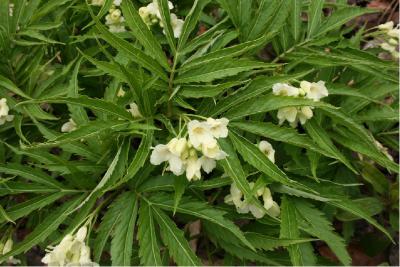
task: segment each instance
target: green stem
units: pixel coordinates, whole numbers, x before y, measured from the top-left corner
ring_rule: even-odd
[[[170,117],[173,115],[173,108],[172,101],[171,97],[173,93],[173,83],[175,75],[176,66],[179,58],[178,54],[177,52],[174,58],[173,64],[170,75],[169,79],[168,88],[168,95],[169,93],[168,102],[168,107],[167,116]]]

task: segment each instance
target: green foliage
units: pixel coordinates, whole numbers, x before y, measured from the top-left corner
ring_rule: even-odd
[[[302,0],[212,0],[174,1],[172,10],[167,0],[154,0],[160,14],[151,17],[156,23],[143,19],[143,8],[152,1],[123,0],[119,8],[124,18],[124,32],[111,32],[107,17],[114,1],[106,0],[102,7],[93,5],[91,0],[0,0],[0,99],[6,99],[11,117],[0,126],[0,247],[10,236],[14,241],[12,251],[0,256],[0,263],[11,256],[31,264],[27,251],[35,247],[44,252],[49,245],[56,246],[68,234],[74,234],[83,224],[89,228],[85,242],[91,249],[91,260],[101,265],[129,266],[139,264],[149,266],[172,265],[232,265],[329,265],[317,248],[322,243],[339,259],[332,264],[350,265],[352,260],[347,249],[352,240],[368,240],[357,232],[356,224],[362,220],[374,229],[373,235],[379,234],[386,249],[398,231],[398,64],[393,60],[382,60],[379,49],[362,49],[375,29],[366,30],[352,23],[356,17],[377,11],[345,4],[346,1]],[[177,176],[172,174],[171,163],[155,165],[153,152],[157,145],[166,144],[174,137],[188,137],[187,125],[190,121],[210,118],[229,118],[227,138],[218,138],[218,147],[227,154],[210,173],[201,170],[202,177],[186,178],[187,172]],[[313,82],[325,81],[329,96],[317,101],[303,97],[275,95],[272,87],[279,82],[299,87],[302,80]],[[293,128],[278,120],[281,109],[311,107],[313,117]],[[225,204],[234,193],[232,183],[243,193],[239,199],[251,207],[250,213]],[[270,189],[275,208],[280,207],[280,215],[273,215],[263,193],[257,193],[266,186]],[[258,148],[261,141],[269,141],[275,152],[275,162]],[[253,216],[254,209],[264,213],[261,219]],[[0,105],[0,124],[6,111]],[[176,23],[183,23],[176,39]]]

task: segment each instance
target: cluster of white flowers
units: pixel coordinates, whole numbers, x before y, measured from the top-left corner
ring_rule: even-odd
[[[126,30],[124,25],[125,19],[122,14],[122,11],[118,8],[121,4],[122,0],[114,0],[112,7],[110,9],[108,14],[105,19],[106,19],[106,23],[109,27],[109,31],[112,32],[116,33],[125,32]]]
[[[273,94],[282,96],[299,97],[303,97],[314,101],[318,101],[322,98],[328,96],[328,91],[323,81],[315,82],[302,81],[300,84],[300,88],[295,87],[285,83],[277,83],[273,85]],[[300,107],[288,107],[282,108],[278,110],[277,116],[279,120],[279,124],[281,124],[287,120],[292,127],[296,127],[299,121],[302,125],[309,119],[313,117],[313,107],[307,106]]]
[[[201,179],[201,168],[207,173],[210,173],[216,166],[216,161],[223,159],[228,155],[220,149],[216,139],[220,138],[224,138],[228,136],[228,131],[227,127],[229,120],[225,118],[217,119],[209,118],[205,121],[192,120],[188,124],[188,131],[189,139],[177,137],[169,141],[168,144],[158,144],[153,150],[150,159],[151,164],[155,165],[159,165],[164,162],[168,162],[167,170],[168,170],[179,176],[186,172],[186,176],[189,181]],[[202,154],[199,158],[198,153]]]
[[[157,0],[153,0],[153,2],[147,5],[140,8],[139,9],[139,14],[143,20],[149,27],[153,25],[159,23],[160,27],[164,28],[164,26],[161,21],[161,18],[160,9],[158,5]],[[174,34],[174,38],[179,38],[181,34],[184,22],[182,19],[178,19],[178,17],[173,13],[172,12],[170,16],[171,20],[171,24]],[[172,3],[168,0],[168,6],[170,10],[174,7]]]
[[[91,0],[91,5],[96,6],[103,6],[105,2],[105,0]],[[122,1],[123,0],[114,0],[113,3],[116,6],[120,6]]]
[[[9,115],[9,107],[7,104],[7,100],[6,98],[2,98],[1,100],[0,98],[0,125],[2,125],[6,122],[9,122],[13,120],[14,118],[14,116],[13,115]]]
[[[5,244],[4,244],[0,242],[0,256],[3,255],[4,255],[11,251],[13,246],[13,240],[10,238],[8,238]],[[14,265],[22,263],[19,261],[21,260],[16,259],[15,260],[13,256],[10,256],[6,261],[7,264],[9,265],[13,264]],[[0,261],[0,265],[2,262],[3,261]]]
[[[400,31],[399,26],[398,24],[395,28],[393,21],[390,21],[385,23],[378,26],[378,28],[382,34],[380,35],[379,35],[378,39],[382,39],[382,42],[380,43],[380,47],[384,50],[388,52],[393,56],[391,57],[398,59],[399,57],[399,37]]]
[[[245,199],[243,194],[236,184],[232,182],[230,189],[230,193],[225,197],[224,202],[230,205],[235,205],[237,212],[242,214],[246,213],[251,212],[255,218],[261,218],[267,213],[271,216],[275,217],[279,216],[280,212],[280,208],[278,204],[273,200],[271,192],[269,188],[265,186],[258,188],[254,193],[255,198],[262,197],[264,210],[259,207]],[[255,185],[253,181],[249,183],[251,189],[253,190]]]
[[[48,247],[46,255],[42,258],[42,262],[50,266],[97,266],[99,265],[91,261],[90,256],[90,248],[85,244],[85,240],[87,232],[86,226],[82,226],[75,235],[67,234],[57,246],[53,247]]]

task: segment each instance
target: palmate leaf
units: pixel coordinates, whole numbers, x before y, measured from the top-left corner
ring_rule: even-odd
[[[127,266],[131,265],[131,260],[133,243],[134,235],[134,229],[136,221],[137,216],[138,202],[134,193],[130,192],[126,192],[121,196],[119,204],[119,209],[121,213],[116,223],[112,237],[110,253],[111,255],[112,264],[116,266]]]
[[[139,211],[138,230],[139,249],[140,263],[145,266],[163,266],[160,253],[160,248],[158,244],[158,240],[153,217],[152,208],[144,201],[142,201]]]
[[[155,207],[151,207],[153,215],[159,226],[163,242],[167,246],[170,255],[178,265],[191,266],[200,266],[201,262],[200,261],[191,249],[188,242],[184,237],[183,232],[175,224],[164,212],[159,209]]]
[[[46,239],[49,236],[64,222],[68,215],[80,202],[84,196],[80,196],[66,202],[60,207],[53,211],[50,215],[43,219],[41,223],[37,225],[35,229],[21,242],[15,245],[11,251],[5,254],[0,256],[0,261],[4,261],[10,257],[24,252]]]
[[[254,250],[254,248],[245,237],[238,227],[234,223],[227,219],[223,217],[226,213],[226,212],[210,207],[205,203],[198,201],[188,197],[183,197],[179,205],[175,207],[174,202],[170,196],[165,194],[161,194],[157,196],[150,198],[152,205],[156,206],[162,209],[172,211],[176,210],[177,213],[181,213],[194,216],[201,219],[205,220],[211,223],[219,226],[225,229],[235,236],[241,242],[249,248]]]

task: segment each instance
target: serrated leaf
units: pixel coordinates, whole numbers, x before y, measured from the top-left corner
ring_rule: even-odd
[[[54,202],[65,195],[67,193],[63,192],[59,192],[53,194],[41,196],[37,196],[30,199],[24,202],[20,203],[17,204],[7,209],[7,213],[10,218],[14,221],[18,219],[28,215],[32,212],[38,209],[40,209]],[[4,222],[4,220],[0,218],[0,223]]]
[[[161,17],[161,21],[164,26],[163,29],[164,29],[166,38],[173,55],[177,54],[176,53],[176,44],[174,34],[174,32],[172,28],[170,12],[168,0],[157,0],[157,3],[159,8],[159,12]]]
[[[320,26],[321,21],[323,13],[323,8],[325,1],[326,0],[314,0],[310,2],[310,3],[308,11],[308,22],[307,37],[309,38],[313,37]]]
[[[172,211],[176,209],[176,212],[194,216],[201,219],[205,220],[211,223],[219,226],[223,228],[228,231],[241,241],[246,246],[254,250],[254,248],[245,237],[238,227],[232,222],[224,217],[226,212],[215,209],[207,205],[207,204],[188,197],[184,197],[177,207],[168,195],[164,194],[161,194],[156,197],[150,198],[151,204],[167,210]]]
[[[111,244],[110,254],[111,254],[112,265],[119,266],[127,266],[131,265],[131,260],[133,243],[134,235],[134,229],[137,216],[138,202],[134,193],[127,192],[121,196],[121,201],[119,204],[124,206],[120,208],[121,215],[118,220],[114,228]]]
[[[164,243],[167,247],[170,255],[178,265],[191,266],[200,266],[201,262],[200,261],[191,249],[188,242],[184,237],[184,234],[166,214],[157,208],[152,207],[152,211],[155,218],[160,228],[160,232]]]
[[[145,266],[163,266],[161,259],[160,250],[158,243],[157,234],[155,230],[155,226],[154,221],[152,210],[148,204],[143,201],[139,210],[138,231],[139,249],[140,263]]]
[[[130,1],[122,1],[122,11],[126,20],[127,25],[129,26],[133,34],[137,39],[145,48],[153,58],[159,62],[166,70],[170,70],[165,54],[162,49],[161,46],[157,40],[153,35],[146,24],[143,21],[143,20],[135,9],[133,5]]]
[[[35,182],[49,186],[53,188],[60,189],[60,190],[65,188],[64,185],[59,182],[54,178],[37,168],[32,168],[26,165],[23,165],[15,163],[8,163],[8,164],[1,166],[0,167],[0,172],[12,175],[16,175]]]
[[[307,242],[315,241],[317,239],[307,238],[298,238],[294,239],[280,238],[264,235],[259,233],[251,232],[246,232],[245,235],[248,240],[256,247],[254,248],[259,248],[265,250],[273,250],[280,247],[286,247]]]
[[[180,73],[174,82],[179,84],[183,83],[200,82],[209,82],[218,79],[235,75],[239,73],[256,69],[274,69],[277,65],[273,64],[265,63],[258,61],[243,59],[239,60],[235,59],[223,59],[221,60],[216,60],[212,65],[202,66],[198,66],[183,73]]]

